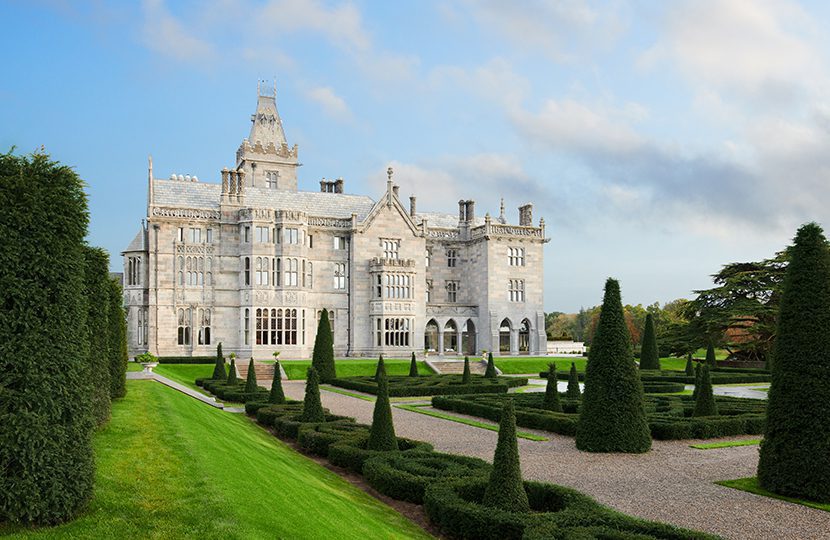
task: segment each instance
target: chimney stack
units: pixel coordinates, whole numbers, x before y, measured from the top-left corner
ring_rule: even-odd
[[[344,181],[342,177],[340,177],[334,182],[335,186],[335,193],[343,194],[344,190]]]
[[[529,203],[519,207],[519,226],[533,226],[532,219],[532,205],[533,204]]]
[[[411,196],[409,197],[410,201],[410,217],[414,219],[416,216],[416,198],[415,196]]]
[[[470,222],[474,222],[474,217],[475,201],[471,200],[467,200],[465,204],[466,216],[466,220]]]

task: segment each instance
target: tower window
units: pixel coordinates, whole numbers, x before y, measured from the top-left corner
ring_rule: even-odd
[[[447,267],[457,267],[458,251],[455,249],[449,249],[446,251],[447,259]]]

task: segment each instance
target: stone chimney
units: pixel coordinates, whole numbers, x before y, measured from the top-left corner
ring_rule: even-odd
[[[344,181],[342,177],[339,177],[334,183],[335,190],[334,188],[335,193],[343,194],[344,190]]]
[[[519,226],[533,226],[532,217],[532,205],[533,204],[529,203],[519,207]]]
[[[458,200],[459,212],[459,223],[464,223],[466,220],[466,201],[462,200]]]
[[[415,196],[411,196],[409,197],[410,203],[410,217],[414,219],[416,216],[416,198]]]
[[[473,223],[475,215],[475,201],[471,200],[467,200],[465,205],[466,220]]]

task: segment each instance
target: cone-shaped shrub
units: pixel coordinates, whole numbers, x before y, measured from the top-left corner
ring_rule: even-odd
[[[233,385],[237,384],[236,368],[235,363],[235,358],[232,354],[226,384],[229,385]]]
[[[586,368],[584,392],[576,434],[576,445],[580,450],[596,452],[619,452],[640,453],[648,451],[651,446],[651,436],[645,413],[643,388],[633,359],[630,336],[625,322],[618,281],[608,278],[598,324],[592,343]]]
[[[419,376],[418,372],[418,368],[415,354],[416,353],[412,352],[410,365],[409,372],[409,376],[412,377],[417,377]]]
[[[465,356],[464,363],[464,367],[462,377],[462,384],[469,384],[471,380],[471,376],[469,360],[468,356]]]
[[[769,393],[765,436],[761,443],[758,479],[763,488],[779,494],[830,503],[830,347],[830,253],[823,231],[818,225],[812,223],[800,227],[790,251],[791,258],[784,282],[772,370],[772,383]]]
[[[713,344],[710,341],[707,347],[707,349],[705,362],[709,367],[713,368],[717,367],[717,364],[715,352]]]
[[[246,380],[245,391],[247,393],[255,393],[258,387],[255,370],[254,361],[252,357],[249,363],[247,376]]]
[[[375,382],[378,383],[382,372],[385,376],[386,374],[385,366],[384,362],[383,355],[379,355],[379,360],[377,364],[376,371],[374,378]]]
[[[397,440],[394,429],[391,407],[388,394],[388,380],[384,369],[379,375],[377,395],[373,415],[373,420],[368,439],[366,448],[370,450],[385,451],[391,451],[398,450]]]
[[[217,346],[217,351],[214,369],[213,374],[211,378],[217,380],[227,379],[227,374],[225,370],[225,363],[223,354],[222,350],[222,346],[221,341]]]
[[[693,416],[714,416],[718,415],[717,405],[714,398],[710,375],[709,366],[704,366],[701,371],[700,380],[700,386],[695,398],[695,406],[693,412]]]
[[[271,388],[269,396],[269,403],[274,404],[280,404],[285,403],[285,397],[281,381],[281,373],[279,361],[275,361]]]
[[[581,397],[581,393],[579,385],[578,372],[574,361],[572,365],[570,369],[567,389],[566,394],[568,398],[573,400],[577,400]]]
[[[547,376],[547,383],[545,395],[543,402],[543,408],[547,410],[558,412],[562,412],[559,394],[557,387],[558,382],[557,380],[556,365],[552,362],[549,366],[549,370]]]
[[[694,363],[692,359],[692,354],[687,352],[685,370],[685,374],[690,377],[695,375]]]
[[[494,361],[492,351],[488,355],[488,361],[486,369],[484,376],[486,378],[496,378],[497,374]]]
[[[527,495],[524,489],[521,472],[516,434],[515,413],[512,399],[505,399],[500,421],[498,440],[494,456],[493,467],[488,484],[482,502],[486,506],[492,507],[511,512],[530,512]]]
[[[692,397],[696,402],[699,391],[701,385],[702,367],[701,363],[697,363],[694,368],[695,372],[695,381]]]
[[[301,422],[323,422],[325,418],[320,396],[319,383],[319,377],[316,370],[313,366],[308,368],[303,410],[301,417]]]
[[[110,381],[111,385],[110,394],[111,399],[119,398],[126,396],[126,373],[128,358],[126,335],[126,323],[123,305],[123,294],[120,282],[115,279],[109,279],[110,297],[108,320],[109,333]]]
[[[315,340],[312,358],[312,365],[317,371],[322,382],[328,382],[336,378],[336,372],[333,347],[333,339],[330,322],[327,309],[323,309],[318,323],[317,334]]]
[[[660,370],[660,363],[653,318],[652,313],[647,313],[645,321],[645,326],[641,344],[640,365],[640,369],[645,370]]]

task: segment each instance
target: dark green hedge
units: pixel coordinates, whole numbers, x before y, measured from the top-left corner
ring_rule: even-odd
[[[257,414],[260,409],[274,405],[276,405],[267,401],[249,401],[245,403],[245,410],[247,415],[256,417]],[[302,402],[287,399],[284,403],[278,405],[302,405]]]
[[[89,402],[92,408],[94,418],[99,425],[107,421],[111,413],[111,377],[108,332],[108,320],[110,287],[109,282],[109,256],[103,249],[84,246],[85,266],[84,292],[87,303],[87,313],[86,322],[89,346],[88,353],[88,360],[90,367],[89,376],[92,390]]]
[[[771,382],[771,374],[763,370],[756,370],[748,368],[717,368],[710,371],[711,380],[713,384],[729,384],[746,383],[750,384]],[[671,382],[689,384],[695,384],[695,377],[686,375],[684,371],[658,371],[640,370],[640,379],[643,383],[650,382]],[[557,374],[559,380],[568,380],[569,374],[561,372]],[[585,381],[585,373],[577,373],[578,381]],[[547,371],[539,372],[539,378],[546,379]]]
[[[644,393],[675,393],[685,391],[685,384],[678,382],[656,381],[644,381],[643,384]]]
[[[110,373],[110,399],[123,398],[126,394],[126,374],[128,359],[126,318],[123,306],[123,297],[122,288],[119,280],[112,278],[108,279],[109,289],[108,322],[108,354]]]
[[[287,439],[296,440],[298,437],[300,429],[305,426],[312,426],[325,423],[344,422],[354,422],[354,418],[324,413],[323,422],[306,422],[302,420],[302,413],[295,415],[284,415],[275,417],[272,422],[272,425],[279,437]]]
[[[267,427],[272,427],[276,418],[288,415],[297,415],[302,413],[304,403],[295,401],[290,403],[274,405],[270,405],[258,408],[255,413],[257,422]]]
[[[448,395],[484,393],[507,393],[509,388],[524,386],[529,382],[526,378],[500,377],[493,379],[475,375],[469,384],[462,384],[462,375],[430,375],[420,377],[396,376],[388,377],[389,383],[389,397]],[[377,384],[373,377],[349,377],[330,380],[331,384],[344,388],[372,394],[377,394]]]
[[[209,392],[215,395],[218,399],[232,402],[245,403],[249,401],[267,401],[269,396],[269,390],[259,386],[257,392],[245,392],[246,383],[239,380],[236,384],[228,385],[223,380],[203,379],[196,379],[196,384],[202,387]]]
[[[363,424],[356,423],[353,421],[334,422],[319,424],[308,424],[300,426],[297,441],[302,448],[312,454],[323,457],[327,457],[331,445],[356,436],[368,436],[370,426]]]
[[[374,450],[367,450],[368,434],[366,434],[343,440],[329,446],[328,461],[334,465],[339,466],[360,474],[366,460],[373,457],[388,453]],[[432,445],[424,442],[398,437],[397,440],[399,452],[417,451],[425,452],[433,450]]]
[[[206,364],[215,365],[216,361],[216,357],[212,356],[169,356],[167,357],[158,357],[158,362],[161,364]]]

